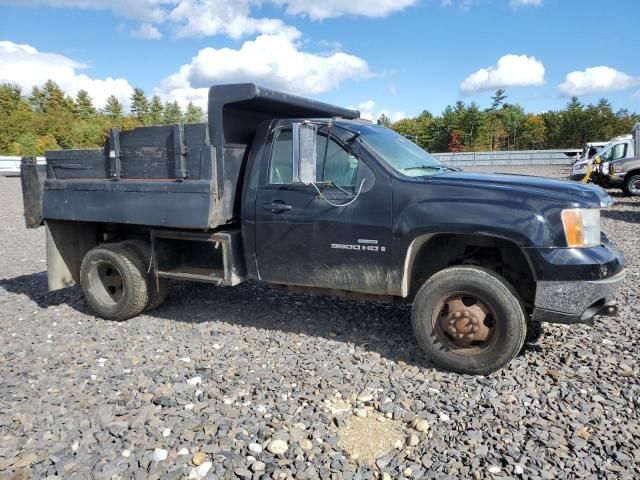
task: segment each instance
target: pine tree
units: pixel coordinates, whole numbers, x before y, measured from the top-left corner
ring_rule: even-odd
[[[495,92],[494,96],[491,97],[492,101],[492,105],[489,110],[496,110],[501,106],[505,103],[503,102],[509,97],[504,93],[506,93],[506,89],[499,89]]]
[[[76,110],[78,114],[81,118],[86,118],[90,116],[95,114],[96,112],[92,99],[89,95],[89,93],[85,90],[82,89],[77,92],[75,100],[76,106]]]
[[[18,107],[23,100],[22,97],[22,91],[20,85],[6,83],[4,84],[0,84],[0,114],[8,115],[18,108]]]
[[[163,124],[170,124],[181,123],[183,119],[182,112],[181,108],[177,101],[172,102],[167,102],[164,107]]]
[[[204,117],[204,110],[200,107],[195,105],[190,101],[187,106],[185,114],[184,123],[195,123],[202,122]]]
[[[113,120],[120,120],[123,115],[123,110],[122,105],[118,99],[114,95],[110,95],[106,100],[106,104],[103,110],[108,117]]]
[[[382,113],[378,119],[376,124],[383,126],[387,128],[391,128],[392,123],[391,119],[384,113]]]
[[[45,95],[43,91],[38,86],[34,86],[29,97],[29,102],[34,110],[38,112],[43,112],[45,104]]]
[[[58,85],[57,83],[52,80],[47,80],[43,87],[42,92],[44,97],[43,108],[42,106],[44,112],[48,112],[54,110],[67,110],[71,111],[72,107],[67,100],[63,91]]]
[[[148,125],[159,125],[163,123],[164,113],[164,107],[162,102],[159,96],[154,95],[151,100],[149,107],[148,120]]]
[[[142,88],[135,88],[131,96],[131,112],[138,120],[144,124],[146,124],[147,119],[149,111],[149,103]]]

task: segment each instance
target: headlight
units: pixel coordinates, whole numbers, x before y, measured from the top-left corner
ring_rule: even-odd
[[[600,209],[567,209],[562,211],[562,220],[566,239],[568,247],[592,247],[600,244]]]

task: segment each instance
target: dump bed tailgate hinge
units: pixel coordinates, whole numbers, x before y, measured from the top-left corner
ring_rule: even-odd
[[[186,158],[187,150],[184,143],[184,129],[182,124],[177,124],[173,126],[173,132],[175,175],[177,181],[181,181],[187,177],[186,162]]]
[[[110,179],[115,181],[119,180],[122,176],[121,154],[120,147],[120,133],[119,129],[111,128],[109,135],[109,148],[110,170]]]

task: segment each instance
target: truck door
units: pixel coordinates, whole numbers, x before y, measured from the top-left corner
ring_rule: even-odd
[[[268,282],[377,293],[387,293],[388,260],[391,252],[391,189],[389,176],[381,171],[375,171],[347,145],[333,135],[327,140],[327,131],[319,131],[317,141],[317,185],[325,198],[320,195],[313,185],[304,185],[295,181],[293,167],[293,136],[291,123],[282,121],[270,134],[265,151],[256,199],[256,251],[258,274],[261,279]]]

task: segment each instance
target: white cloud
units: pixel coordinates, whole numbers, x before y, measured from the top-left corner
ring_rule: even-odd
[[[510,5],[515,8],[527,6],[539,6],[542,4],[542,0],[510,0]]]
[[[372,75],[367,62],[359,57],[341,52],[315,53],[301,51],[300,32],[286,31],[275,35],[260,34],[255,40],[245,42],[239,49],[223,48],[206,48],[201,50],[175,73],[164,79],[155,91],[165,100],[177,100],[184,106],[190,101],[206,108],[209,87],[214,84],[241,82],[255,82],[267,87],[303,95],[319,94],[339,87],[345,81],[366,78]],[[87,90],[98,108],[104,107],[108,96],[115,95],[128,110],[133,89],[125,78],[94,78],[82,72],[87,66],[63,55],[39,51],[30,45],[17,44],[10,41],[0,41],[0,82],[17,83],[27,95],[34,86],[40,86],[51,78],[68,94],[73,96],[81,89]]]
[[[184,65],[175,73],[164,79],[157,91],[164,98],[178,99],[182,104],[191,101],[206,107],[207,89],[213,84],[240,82],[256,82],[263,86],[301,95],[317,94],[339,87],[345,80],[366,78],[371,75],[367,62],[359,57],[341,52],[321,54],[302,51],[297,40],[300,34],[294,35],[289,32],[271,35],[264,34],[251,41],[246,41],[239,49],[225,48],[218,49],[210,47],[202,49],[192,58],[190,63]]]
[[[378,120],[382,114],[386,115],[393,123],[406,117],[406,115],[400,111],[393,112],[387,109],[380,109],[376,108],[376,102],[372,100],[368,100],[348,108],[359,110],[361,118],[374,122]]]
[[[479,0],[441,0],[440,2],[441,6],[446,7],[451,7],[457,4],[463,11],[467,11],[476,4],[480,3]],[[515,9],[521,7],[533,6],[537,7],[542,5],[542,0],[509,0],[509,5]]]
[[[525,55],[518,55],[508,54],[501,57],[495,66],[483,68],[468,76],[460,86],[460,91],[464,94],[473,94],[494,89],[510,87],[543,85],[545,82],[544,78],[545,68],[543,64],[534,57]]]
[[[140,38],[149,39],[153,40],[162,38],[161,32],[153,25],[149,23],[143,23],[136,29],[131,31],[132,35]]]
[[[10,41],[0,41],[0,82],[9,82],[19,84],[27,95],[34,86],[40,86],[50,79],[56,82],[67,94],[74,95],[81,89],[87,90],[93,99],[96,106],[100,108],[104,106],[109,95],[114,94],[127,108],[130,102],[129,98],[133,90],[127,80],[119,78],[115,79],[110,77],[103,79],[92,78],[78,71],[88,67],[67,57],[53,53],[41,52],[29,45],[14,43]]]
[[[640,77],[634,77],[606,66],[589,67],[582,71],[574,71],[567,74],[563,83],[558,86],[561,94],[567,96],[579,96],[602,92],[618,90],[626,90],[636,85],[640,84]]]
[[[252,14],[253,10],[269,4],[284,8],[287,14],[310,17],[313,21],[349,15],[380,18],[402,10],[416,3],[420,0],[265,0],[0,0],[0,4],[9,4],[23,6],[34,6],[43,5],[57,7],[109,10],[118,16],[156,25],[167,23],[171,24],[176,35],[181,37],[205,36],[223,34],[237,39],[243,35],[261,33],[274,33],[288,27],[278,18],[255,18]]]
[[[182,37],[205,36],[224,34],[233,38],[239,38],[244,35],[259,33],[275,33],[279,31],[289,31],[293,35],[297,34],[297,30],[292,27],[287,27],[280,19],[258,18],[251,17],[251,7],[259,2],[259,0],[179,0],[166,18],[174,24],[174,30],[177,36]]]
[[[147,22],[152,22],[156,23],[161,22],[165,19],[167,6],[174,4],[177,0],[0,0],[0,4],[5,4],[23,6],[46,6],[68,8],[93,9],[98,10],[109,10],[122,17]]]
[[[320,20],[348,15],[355,15],[367,17],[381,18],[416,4],[419,0],[325,0],[321,1],[315,0],[271,0],[275,3],[286,6],[287,13],[295,15],[303,15],[315,20]]]

